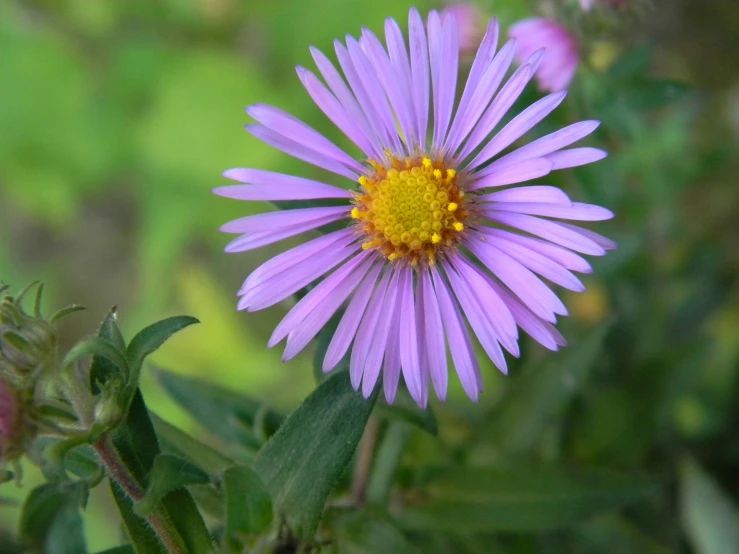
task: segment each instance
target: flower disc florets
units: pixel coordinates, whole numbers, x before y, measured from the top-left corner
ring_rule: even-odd
[[[434,266],[438,250],[452,246],[464,228],[464,222],[468,216],[464,202],[464,193],[458,185],[458,179],[455,169],[447,168],[441,160],[433,161],[427,157],[399,159],[390,157],[390,168],[373,161],[369,162],[375,171],[358,179],[363,191],[355,196],[355,207],[352,211],[352,216],[369,239],[362,247],[378,249],[389,261],[405,257],[414,266],[422,259]]]

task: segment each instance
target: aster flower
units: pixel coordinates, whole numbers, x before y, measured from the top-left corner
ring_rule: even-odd
[[[538,50],[545,48],[546,52],[541,62],[541,66],[536,76],[537,83],[542,90],[550,92],[558,92],[566,89],[576,72],[580,59],[577,42],[567,29],[555,21],[543,18],[530,18],[518,22],[510,28],[509,35],[518,41],[517,58],[521,62],[529,58]]]
[[[519,327],[548,349],[556,350],[566,342],[554,326],[558,315],[567,315],[566,307],[540,277],[573,291],[585,290],[573,272],[592,271],[580,254],[600,256],[615,246],[610,240],[576,225],[548,219],[593,221],[612,218],[610,210],[573,201],[562,191],[549,185],[511,186],[546,176],[550,171],[586,164],[604,158],[606,152],[588,147],[566,148],[595,130],[598,121],[578,122],[515,149],[509,148],[564,101],[565,92],[544,97],[501,126],[501,121],[539,68],[543,51],[535,52],[505,80],[517,47],[513,40],[497,50],[499,31],[495,19],[489,24],[455,110],[459,49],[456,21],[432,10],[426,26],[415,9],[410,9],[408,45],[396,21],[388,19],[385,25],[386,49],[376,35],[364,29],[359,40],[350,37],[334,46],[343,76],[321,51],[310,49],[325,84],[313,72],[298,66],[299,78],[318,107],[363,153],[359,162],[315,130],[278,108],[260,104],[246,109],[257,122],[246,127],[251,134],[290,155],[344,178],[355,187],[351,191],[318,181],[255,169],[230,169],[223,175],[243,184],[217,188],[215,194],[239,200],[345,199],[346,205],[285,210],[245,217],[223,225],[222,231],[241,235],[226,246],[226,252],[243,252],[339,221],[348,224],[274,257],[255,270],[241,287],[238,308],[253,311],[272,306],[327,274],[280,321],[269,342],[270,348],[286,338],[285,361],[299,353],[342,306],[346,307],[323,360],[323,371],[330,371],[348,354],[351,383],[368,397],[381,375],[387,401],[394,400],[401,374],[415,402],[425,407],[431,384],[440,400],[446,397],[448,379],[447,348],[466,394],[476,401],[483,385],[469,327],[491,360],[505,374],[507,370],[503,349],[518,357]]]

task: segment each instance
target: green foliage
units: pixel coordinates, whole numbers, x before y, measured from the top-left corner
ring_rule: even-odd
[[[285,422],[278,432],[260,451],[254,463],[254,469],[264,482],[272,498],[277,513],[286,518],[289,526],[300,537],[310,539],[314,534],[320,521],[326,499],[352,457],[377,398],[378,390],[366,401],[359,392],[352,390],[347,372],[339,372],[326,379]]]

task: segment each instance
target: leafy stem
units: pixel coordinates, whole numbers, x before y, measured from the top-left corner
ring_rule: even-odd
[[[364,436],[360,445],[357,462],[351,494],[352,503],[359,508],[364,504],[369,477],[379,432],[379,422],[376,416],[370,416],[366,426]]]
[[[105,467],[110,478],[116,482],[120,487],[131,499],[135,503],[141,502],[145,496],[145,489],[131,473],[121,458],[109,437],[104,437],[93,443],[93,447]],[[154,510],[145,517],[148,522],[154,530],[161,541],[171,554],[187,554],[188,551],[183,540],[166,515],[161,513],[160,510]]]

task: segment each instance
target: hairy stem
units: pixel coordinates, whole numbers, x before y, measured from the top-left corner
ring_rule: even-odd
[[[139,502],[145,497],[145,490],[125,465],[109,438],[105,437],[95,442],[93,447],[106,469],[108,474],[135,503]],[[163,544],[171,554],[187,554],[187,548],[178,533],[172,526],[167,517],[155,510],[145,518],[154,530]]]
[[[371,416],[368,420],[363,438],[360,444],[353,484],[351,494],[352,502],[355,506],[359,507],[363,505],[365,500],[366,490],[379,431],[379,421],[375,416]]]

